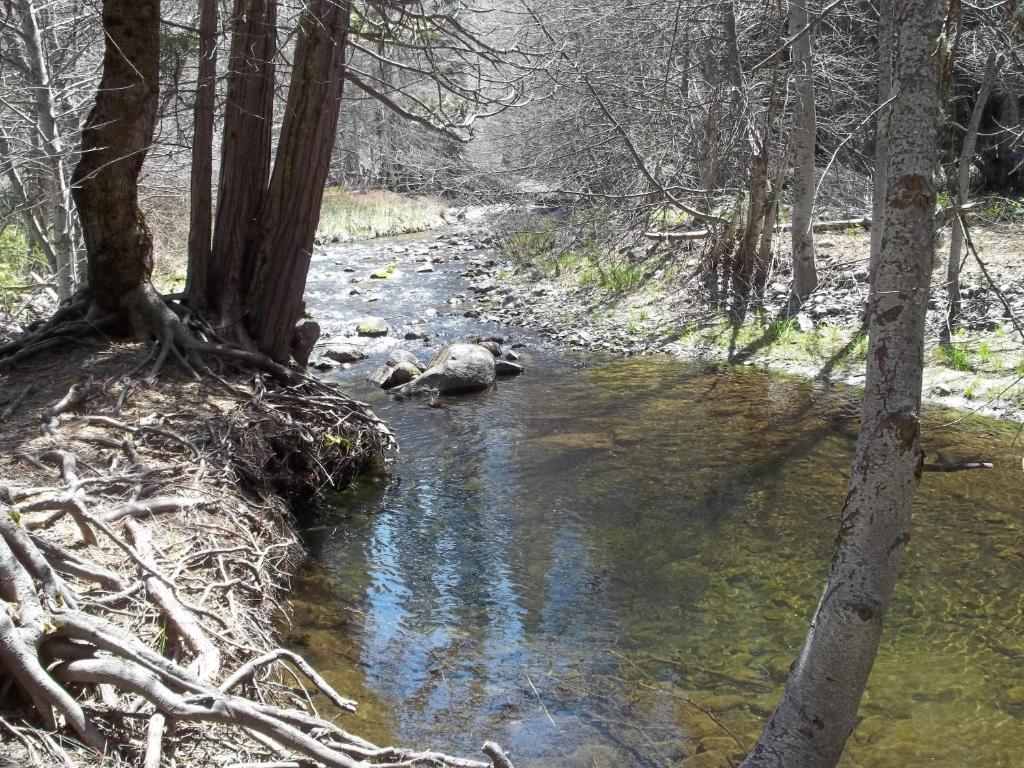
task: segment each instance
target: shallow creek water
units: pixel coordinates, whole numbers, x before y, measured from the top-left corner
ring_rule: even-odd
[[[472,256],[471,246],[440,245],[431,237],[329,248],[316,255],[306,300],[326,328],[339,334],[363,314],[385,317],[401,335],[417,317],[434,339],[399,344],[426,357],[444,341],[497,333],[520,343],[527,373],[488,392],[459,398],[395,402],[363,381],[394,340],[371,343],[373,358],[334,375],[392,424],[402,446],[389,477],[368,478],[339,498],[337,511],[304,535],[312,556],[295,583],[289,641],[361,708],[340,722],[372,740],[474,755],[487,737],[503,743],[519,766],[675,766],[702,752],[690,765],[725,766],[752,743],[775,703],[826,577],[857,429],[858,392],[741,368],[715,369],[661,357],[613,358],[553,350],[527,335],[461,317],[466,308],[443,303],[465,287],[463,260],[441,264],[432,275],[417,274],[418,258]],[[993,460],[995,470],[925,475],[917,498],[915,527],[883,643],[843,765],[849,767],[1017,766],[1024,764],[1024,475],[1015,426],[973,418],[949,425],[959,414],[929,409],[924,434],[930,460]],[[370,280],[369,273],[392,263],[399,268],[388,280]],[[352,277],[365,294],[348,297]]]

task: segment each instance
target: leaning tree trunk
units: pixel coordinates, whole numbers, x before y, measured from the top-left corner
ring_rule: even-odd
[[[243,317],[248,280],[251,269],[251,252],[260,223],[260,212],[270,177],[274,90],[274,57],[276,49],[276,0],[235,0],[231,50],[228,63],[230,73],[226,100],[218,201],[211,256],[205,278],[195,278],[196,285],[203,285],[205,292],[190,294],[194,301],[211,309],[225,337],[237,341],[245,341]]]
[[[796,97],[793,116],[793,164],[792,257],[793,273],[790,303],[800,306],[818,286],[818,276],[816,270],[814,236],[812,225],[816,186],[815,160],[816,140],[816,115],[811,34],[805,34],[793,44],[793,66]],[[808,0],[792,0],[790,4],[790,33],[795,34],[808,25]]]
[[[955,173],[947,174],[952,191],[951,197],[956,205],[964,205],[967,201],[970,179],[970,171],[976,148],[981,120],[999,69],[1002,63],[1002,58],[997,58],[994,51],[989,54],[982,83],[974,105]],[[961,313],[960,272],[960,264],[964,240],[964,230],[960,220],[955,219],[952,228],[946,281],[947,309],[943,333],[943,339],[948,342]]]
[[[248,329],[259,350],[281,363],[288,360],[294,325],[302,313],[302,300],[340,111],[350,7],[348,0],[310,0],[302,14],[292,77],[273,175],[261,215],[262,223],[256,255],[257,263],[249,294]]]
[[[200,18],[199,35],[200,41],[199,62],[194,112],[194,123],[191,172],[190,225],[188,244],[188,263],[186,293],[191,296],[205,297],[207,293],[206,279],[210,255],[212,231],[212,164],[215,111],[218,19],[217,0],[200,0]]]
[[[936,174],[940,126],[939,61],[935,53],[945,14],[944,0],[893,0],[898,27],[897,98],[891,109],[886,228],[868,306],[869,344],[861,428],[831,571],[802,650],[794,665],[780,703],[743,768],[833,768],[856,724],[859,703],[876,655],[911,526],[912,501],[922,466],[919,432],[924,326],[935,237]]]
[[[875,144],[875,160],[873,178],[873,201],[869,264],[869,277],[873,281],[879,259],[886,220],[887,183],[890,115],[891,105],[887,104],[892,94],[893,60],[893,0],[879,0],[879,22],[878,29],[879,51],[879,68],[877,96],[879,109],[876,119]]]
[[[138,177],[152,141],[158,100],[160,40],[159,36],[160,0],[103,0],[102,20],[106,39],[102,75],[95,104],[82,131],[81,157],[73,175],[73,189],[88,255],[88,280],[93,307],[103,313],[128,314],[127,301],[148,284],[153,267],[152,238],[138,204]]]

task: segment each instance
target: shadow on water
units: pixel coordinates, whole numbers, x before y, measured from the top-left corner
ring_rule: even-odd
[[[825,578],[856,434],[857,392],[740,369],[715,370],[659,358],[610,359],[556,354],[532,345],[524,351],[529,373],[488,393],[437,402],[394,402],[360,385],[356,368],[342,376],[394,426],[402,445],[390,479],[368,478],[349,492],[325,524],[305,533],[312,557],[295,584],[293,624],[287,636],[345,692],[362,702],[353,729],[378,740],[474,753],[485,738],[501,740],[521,766],[675,766],[697,752],[708,752],[701,766],[727,765],[740,750],[723,727],[749,746],[774,705]],[[928,447],[949,458],[995,460],[994,471],[926,476],[918,497],[914,534],[882,647],[843,766],[1016,766],[1024,733],[1024,567],[1021,456],[1012,450],[1013,427],[980,419],[947,428],[948,414],[933,411],[925,421]],[[438,321],[439,336],[466,334],[472,327],[455,317]],[[425,292],[421,306],[402,304],[407,318],[445,299]],[[457,284],[442,272],[433,284],[443,293]]]

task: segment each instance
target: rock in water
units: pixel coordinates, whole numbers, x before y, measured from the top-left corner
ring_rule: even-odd
[[[522,366],[515,363],[502,360],[495,360],[495,372],[497,376],[516,376],[521,374],[524,370]]]
[[[430,391],[436,391],[442,394],[450,394],[475,391],[485,389],[493,385],[495,380],[495,365],[494,356],[486,349],[476,344],[453,344],[445,347],[432,359],[426,371],[414,380],[398,388],[403,394]]]
[[[355,328],[358,335],[363,336],[375,337],[387,335],[389,330],[387,324],[382,318],[376,317],[366,317],[357,321]]]
[[[494,341],[487,340],[479,343],[479,347],[480,346],[488,350],[493,356],[498,357],[501,355],[501,349],[500,344]]]
[[[304,367],[308,364],[310,355],[321,333],[320,325],[313,320],[305,319],[296,323],[291,341],[290,349],[292,356],[298,364]]]
[[[390,351],[385,364],[389,367],[396,367],[402,363],[408,363],[414,366],[417,370],[417,374],[425,370],[425,366],[422,365],[414,353],[403,349],[395,349]]]
[[[412,363],[403,361],[393,366],[387,366],[382,370],[384,374],[379,381],[379,386],[384,389],[390,389],[410,382],[417,378],[420,374],[420,368],[416,365]]]
[[[358,347],[354,345],[345,345],[327,350],[323,356],[340,363],[352,363],[366,358],[366,354]]]

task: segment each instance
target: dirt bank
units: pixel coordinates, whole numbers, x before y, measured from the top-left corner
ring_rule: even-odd
[[[146,349],[138,345],[81,346],[31,358],[0,378],[0,715],[0,752],[21,764],[240,765],[263,761],[281,765],[447,765],[486,768],[487,763],[375,747],[333,723],[335,716],[355,706],[292,654],[279,649],[275,629],[286,606],[289,577],[300,555],[287,500],[306,503],[383,459],[391,436],[369,411],[326,385],[310,381],[287,387],[249,375],[235,374],[195,381],[168,372],[152,384],[126,375],[146,360]]]

